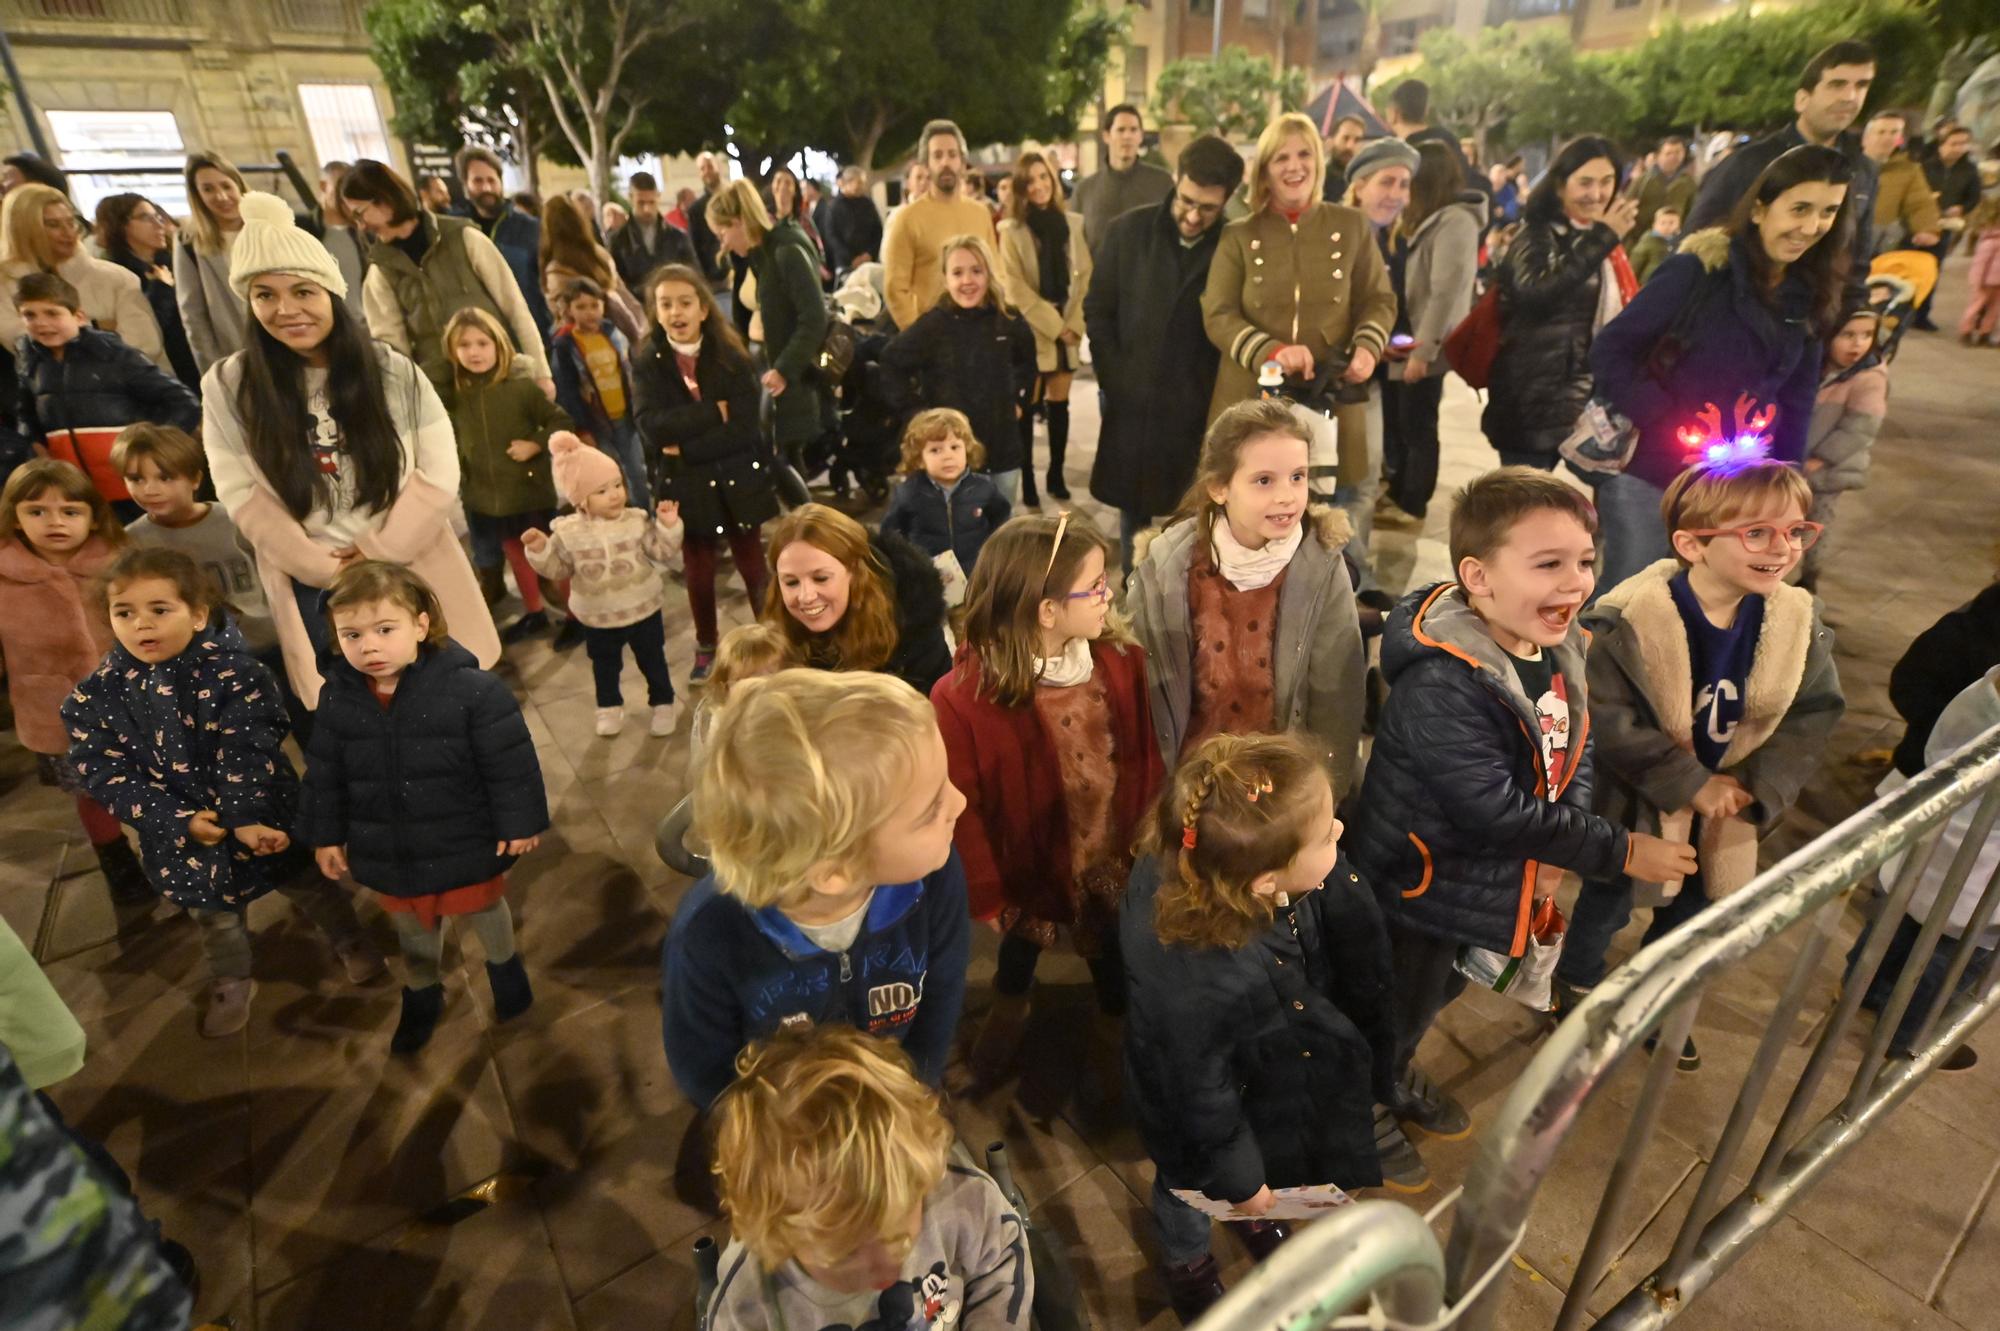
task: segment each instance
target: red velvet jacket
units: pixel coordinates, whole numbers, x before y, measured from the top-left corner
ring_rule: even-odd
[[[949,777],[968,800],[954,838],[967,876],[972,918],[989,921],[1008,905],[1030,918],[1073,924],[1074,878],[1064,791],[1055,750],[1034,706],[1006,707],[978,694],[980,664],[969,648],[960,648],[952,671],[934,686],[931,695],[948,755]],[[1146,688],[1144,649],[1093,642],[1094,669],[1107,688],[1119,776],[1112,807],[1114,846],[1129,846],[1164,781],[1163,766],[1153,734]]]

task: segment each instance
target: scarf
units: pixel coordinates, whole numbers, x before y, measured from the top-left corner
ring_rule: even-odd
[[[1050,687],[1069,687],[1089,682],[1094,670],[1094,658],[1090,650],[1090,641],[1081,637],[1069,639],[1059,657],[1037,657],[1035,661],[1036,680],[1039,685]]]
[[[1625,308],[1638,291],[1638,282],[1622,244],[1613,249],[1604,261],[1600,277],[1600,299],[1593,331],[1600,329]]]
[[[1041,297],[1060,311],[1066,307],[1069,294],[1070,268],[1068,250],[1070,232],[1065,215],[1058,207],[1030,207],[1025,210],[1026,224],[1035,242],[1038,256],[1038,290]]]
[[[701,400],[697,376],[698,354],[702,342],[699,338],[692,343],[680,343],[662,334],[676,358],[677,367],[685,384],[696,401]]]
[[[1303,540],[1306,517],[1304,513],[1287,538],[1267,542],[1261,549],[1251,550],[1240,544],[1231,532],[1226,516],[1218,514],[1211,529],[1218,568],[1226,580],[1238,591],[1250,591],[1260,589],[1272,583],[1288,566]]]

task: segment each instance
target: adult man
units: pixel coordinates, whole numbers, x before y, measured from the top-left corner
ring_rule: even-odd
[[[1875,53],[1865,42],[1840,41],[1817,53],[1801,72],[1794,100],[1796,116],[1794,123],[1740,147],[1712,167],[1701,184],[1684,229],[1689,233],[1726,223],[1733,210],[1768,165],[1790,148],[1809,143],[1838,148],[1856,166],[1846,205],[1854,221],[1854,271],[1849,275],[1857,296],[1872,255],[1872,237],[1877,181],[1874,165],[1862,154],[1858,140],[1847,132],[1858,118],[1875,75]]]
[[[1222,138],[1203,134],[1181,151],[1172,191],[1157,206],[1131,210],[1109,224],[1096,247],[1094,272],[1084,303],[1085,320],[1103,400],[1103,423],[1089,487],[1094,498],[1119,509],[1124,567],[1131,568],[1133,538],[1157,516],[1172,510],[1193,478],[1220,353],[1205,333],[1200,303],[1222,227],[1224,208],[1245,173],[1241,155]]]
[[[1331,132],[1322,140],[1325,153],[1325,180],[1322,197],[1325,202],[1339,203],[1344,199],[1346,188],[1346,170],[1362,143],[1366,130],[1366,124],[1359,116],[1345,115],[1335,122]]]
[[[827,228],[831,215],[831,200],[818,179],[808,178],[803,185],[805,206],[815,231],[821,239],[823,246]]]
[[[1931,186],[1937,193],[1937,204],[1943,219],[1962,218],[1981,200],[1981,186],[1977,166],[1969,155],[1972,140],[1970,131],[1963,126],[1947,122],[1938,129],[1933,153],[1924,159],[1923,168]],[[1931,302],[1937,290],[1935,286],[1915,312],[1912,323],[1919,331],[1936,331],[1930,316]],[[1944,239],[1930,247],[1942,265],[1957,237],[1956,231],[1947,231]]]
[[[838,194],[829,203],[828,221],[821,234],[826,245],[828,265],[837,273],[877,259],[880,254],[883,231],[882,217],[868,191],[866,174],[860,166],[850,164],[841,170],[837,184]]]
[[[1936,193],[1919,162],[1901,150],[1906,133],[1906,121],[1901,113],[1887,110],[1875,113],[1865,124],[1861,137],[1862,151],[1875,166],[1879,177],[1874,217],[1874,245],[1878,252],[1909,246],[1926,249],[1936,245],[1940,237],[1940,212]]]
[[[688,229],[698,261],[699,268],[713,285],[724,281],[728,274],[727,264],[721,260],[719,241],[706,222],[706,211],[709,200],[722,186],[724,178],[714,153],[704,151],[697,156],[696,163],[704,191],[687,209]]]
[[[453,212],[477,224],[505,257],[546,345],[552,321],[541,290],[539,251],[540,233],[538,221],[511,206],[506,196],[501,161],[492,150],[470,145],[455,155],[455,169],[466,194],[464,205]]]
[[[660,211],[661,194],[656,179],[647,171],[633,173],[628,183],[632,211],[630,219],[611,237],[609,248],[620,276],[631,290],[639,293],[646,275],[662,264],[677,263],[695,266],[699,261],[689,236],[666,221]]]
[[[340,193],[341,182],[352,167],[345,161],[330,161],[322,164],[318,179],[319,237],[339,267],[348,287],[347,302],[351,313],[366,320],[362,292],[367,269],[367,255],[372,243],[360,230]]]
[[[956,123],[942,119],[927,122],[918,142],[929,176],[929,192],[904,204],[891,218],[884,243],[885,298],[897,327],[908,329],[918,316],[935,304],[943,290],[942,249],[947,240],[967,234],[982,238],[997,253],[996,233],[991,213],[985,205],[966,199],[961,192],[967,146]]]
[[[434,173],[420,173],[417,178],[417,191],[420,201],[426,209],[441,215],[449,214],[452,209],[452,199],[448,183],[442,176]]]
[[[1632,231],[1624,238],[1628,248],[1651,230],[1654,214],[1663,206],[1670,206],[1684,219],[1695,196],[1696,184],[1691,166],[1687,141],[1677,134],[1661,140],[1654,158],[1654,164],[1641,178],[1636,191],[1638,211]]]
[[[1077,183],[1071,206],[1083,216],[1086,244],[1094,251],[1111,221],[1131,209],[1157,203],[1174,188],[1174,177],[1166,171],[1138,160],[1145,134],[1142,115],[1134,105],[1120,104],[1107,112],[1104,122],[1105,163],[1097,172]]]
[[[1447,128],[1429,123],[1429,89],[1427,83],[1413,78],[1398,84],[1391,90],[1385,121],[1390,132],[1415,148],[1425,142],[1437,142],[1447,147],[1456,160],[1469,186],[1483,192],[1490,188],[1483,174],[1473,171],[1461,147],[1459,137]]]

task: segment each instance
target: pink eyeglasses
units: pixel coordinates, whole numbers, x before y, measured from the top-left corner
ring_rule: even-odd
[[[1698,537],[1716,537],[1730,535],[1737,537],[1748,552],[1753,553],[1770,550],[1779,543],[1803,551],[1812,547],[1824,532],[1824,524],[1810,521],[1802,521],[1784,526],[1769,523],[1732,528],[1690,530],[1688,534]]]

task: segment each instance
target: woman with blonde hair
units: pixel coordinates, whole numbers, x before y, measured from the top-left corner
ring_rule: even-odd
[[[21,278],[36,272],[58,275],[76,289],[84,313],[103,331],[112,332],[171,374],[161,331],[136,276],[114,263],[92,257],[82,246],[83,227],[69,199],[53,187],[25,183],[9,190],[0,209],[0,345],[11,351],[26,331],[15,305],[15,286]]]
[[[634,346],[646,333],[640,306],[619,277],[612,256],[592,235],[590,218],[572,196],[556,194],[545,201],[541,219],[539,258],[543,294],[553,311],[571,282],[580,277],[595,281],[606,293],[607,317]]]
[[[1069,394],[1084,331],[1083,300],[1093,272],[1082,216],[1066,210],[1061,183],[1048,159],[1038,151],[1026,151],[1015,164],[1007,213],[998,230],[1004,288],[1007,298],[1035,332],[1037,375],[1032,401],[1047,422],[1050,457],[1045,487],[1053,499],[1071,498],[1062,472],[1069,432]],[[1024,412],[1019,423],[1024,468],[1023,491],[1027,504],[1036,505],[1033,458],[1033,410]]]
[[[890,532],[872,532],[848,515],[821,504],[807,504],[786,514],[774,526],[767,544],[768,562],[777,574],[767,594],[762,619],[782,630],[802,663],[817,669],[872,671],[898,676],[926,695],[952,665],[943,632],[945,609],[942,582],[930,559],[905,539]]]
[[[188,156],[184,172],[190,218],[174,254],[175,290],[183,324],[201,372],[244,346],[247,308],[229,283],[230,254],[243,225],[239,203],[248,186],[239,170],[219,153],[199,152]]]

